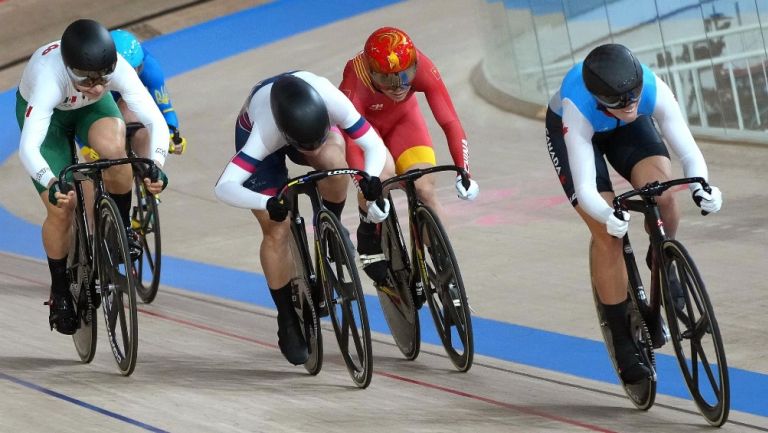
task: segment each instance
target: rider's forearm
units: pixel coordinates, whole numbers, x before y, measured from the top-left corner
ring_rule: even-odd
[[[21,134],[19,153],[19,157],[23,166],[29,175],[36,181],[42,185],[47,185],[54,179],[57,173],[53,173],[50,167],[42,155],[40,149],[47,130],[50,123],[50,118],[47,123],[41,119],[37,120],[28,119],[23,128]]]
[[[238,183],[225,181],[217,184],[214,190],[217,199],[231,206],[247,209],[261,210],[265,210],[267,201],[269,196],[251,191]]]
[[[372,176],[380,176],[386,162],[386,158],[387,150],[381,138],[372,127],[370,127],[365,119],[361,117],[361,121],[365,122],[365,126],[357,129],[351,128],[345,129],[345,132],[363,149],[365,158],[365,171]]]

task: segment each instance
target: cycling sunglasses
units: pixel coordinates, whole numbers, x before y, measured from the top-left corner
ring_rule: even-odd
[[[614,109],[619,109],[624,108],[638,101],[641,95],[643,86],[641,84],[630,91],[621,95],[607,96],[594,94],[594,96],[600,104],[607,108]]]
[[[410,67],[402,71],[395,73],[382,73],[371,71],[371,75],[372,79],[379,89],[384,89],[395,90],[411,86],[416,74],[416,61]]]
[[[76,85],[88,88],[91,88],[97,85],[106,85],[111,80],[115,67],[114,63],[112,66],[98,71],[87,71],[74,68],[66,68],[69,75]]]

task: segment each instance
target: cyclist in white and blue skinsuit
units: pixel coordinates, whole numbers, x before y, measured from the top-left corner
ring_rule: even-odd
[[[287,157],[297,164],[312,166],[316,171],[347,167],[345,155],[345,141],[339,129],[343,129],[365,153],[365,171],[371,176],[371,180],[361,179],[359,186],[367,200],[368,215],[378,223],[388,217],[388,201],[381,210],[374,201],[381,195],[380,175],[386,166],[394,171],[394,164],[377,132],[357,110],[349,99],[327,79],[306,71],[283,73],[257,83],[247,97],[235,123],[235,155],[227,165],[215,186],[215,195],[220,201],[235,207],[249,209],[257,219],[263,234],[260,250],[260,261],[278,313],[278,345],[288,361],[295,365],[306,363],[308,351],[293,304],[290,280],[295,276],[289,248],[290,227],[286,219],[288,211],[287,205],[278,201],[275,196],[288,179]],[[325,206],[339,218],[344,206],[349,182],[348,176],[333,176],[320,181],[318,185]]]
[[[686,177],[700,176],[709,179],[706,163],[683,117],[679,106],[669,87],[625,47],[618,44],[606,44],[592,50],[583,63],[576,64],[566,75],[559,90],[550,101],[546,119],[547,146],[559,179],[569,200],[590,230],[593,242],[590,251],[593,265],[592,274],[600,300],[604,307],[613,338],[618,366],[623,382],[630,383],[641,381],[651,374],[651,370],[643,364],[632,343],[626,321],[627,277],[623,260],[621,239],[628,229],[629,214],[624,212],[622,220],[616,217],[610,204],[614,195],[606,161],[636,188],[653,181],[671,180],[672,172],[669,153],[655,124],[655,120],[670,147],[680,160]],[[664,219],[666,232],[671,237],[675,236],[680,214],[672,192],[668,191],[657,199]],[[697,184],[691,186],[694,201],[705,211],[717,213],[722,203],[721,191],[714,186],[709,194]]]

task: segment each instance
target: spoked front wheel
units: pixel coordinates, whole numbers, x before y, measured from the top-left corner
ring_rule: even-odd
[[[354,383],[361,388],[365,388],[370,384],[372,377],[372,348],[370,331],[364,296],[354,259],[352,244],[335,215],[323,209],[318,215],[316,228],[318,235],[317,267],[319,278],[324,290],[326,303],[342,356]]]
[[[418,267],[427,273],[421,276],[423,281],[428,302],[437,331],[446,351],[457,370],[465,372],[471,368],[474,354],[471,314],[458,264],[446,233],[439,220],[429,208],[421,206],[416,209],[416,221],[419,238],[423,244],[419,253],[423,253],[424,266]]]
[[[664,272],[661,277],[665,308],[674,349],[686,384],[699,410],[709,423],[714,426],[721,426],[727,421],[730,403],[729,377],[725,353],[721,336],[711,303],[699,273],[688,253],[680,243],[674,240],[666,240],[662,246]]]
[[[99,283],[102,300],[101,301],[105,318],[107,335],[114,356],[121,374],[129,376],[135,368],[137,356],[138,332],[135,279],[131,262],[125,229],[114,201],[107,195],[100,199],[97,209],[97,263],[99,271]]]
[[[147,191],[139,176],[134,179],[137,203],[133,211],[131,225],[140,237],[143,252],[141,260],[134,263],[136,271],[136,287],[138,295],[144,303],[151,303],[157,295],[160,280],[161,262],[161,242],[159,212],[158,201],[156,196]]]

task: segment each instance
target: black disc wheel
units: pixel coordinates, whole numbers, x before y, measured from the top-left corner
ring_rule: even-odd
[[[388,263],[388,284],[377,288],[377,293],[384,316],[396,345],[407,360],[415,360],[420,350],[420,324],[418,310],[414,301],[414,287],[417,281],[421,285],[421,280],[418,275],[412,275],[408,255],[401,233],[393,203],[390,198],[391,208],[387,221],[382,224],[382,248]]]
[[[421,251],[425,266],[418,266],[424,272],[421,276],[427,299],[438,334],[449,357],[457,370],[465,372],[471,368],[474,354],[473,337],[470,308],[456,258],[444,228],[434,213],[427,207],[421,206],[416,210],[417,234],[423,243]]]
[[[73,234],[72,247],[68,259],[69,276],[71,283],[70,288],[79,322],[78,329],[72,337],[77,353],[83,363],[90,363],[95,355],[97,344],[97,326],[95,316],[93,280],[94,276],[88,258],[88,247],[85,236],[75,222],[72,229]]]
[[[107,336],[115,359],[121,373],[126,376],[132,373],[136,365],[138,340],[137,300],[134,273],[130,257],[125,229],[114,201],[107,195],[100,199],[97,209],[97,260],[102,309],[105,317]]]
[[[630,325],[631,334],[643,362],[654,370],[654,375],[640,382],[633,384],[624,383],[621,379],[615,356],[612,334],[607,322],[604,308],[599,299],[593,280],[592,281],[592,289],[598,320],[611,363],[626,394],[635,407],[641,410],[649,410],[655,402],[657,383],[655,371],[655,356],[651,337],[647,327],[634,303],[635,297],[631,295],[631,289],[628,285],[628,299],[633,300],[627,304],[627,320]],[[591,243],[590,245],[590,271],[592,268]],[[647,300],[636,300],[640,302],[647,302]]]
[[[337,218],[330,212],[323,210],[318,213],[316,230],[318,234],[317,266],[319,279],[324,291],[329,314],[343,359],[355,385],[364,389],[370,384],[372,377],[372,345],[364,295],[354,259],[354,250],[347,234],[343,231]]]
[[[634,384],[624,383],[621,379],[615,357],[615,352],[611,333],[605,315],[604,308],[600,302],[596,292],[593,286],[593,294],[600,327],[612,365],[616,373],[617,377],[630,401],[640,410],[649,410],[655,402],[657,380],[655,374],[651,377]],[[655,371],[655,358],[650,335],[637,309],[631,303],[628,304],[627,319],[629,321],[634,342],[645,364],[651,366]]]
[[[686,384],[699,410],[708,422],[714,426],[721,426],[727,421],[730,405],[729,375],[723,343],[713,308],[699,273],[688,253],[680,243],[674,240],[666,240],[662,246],[663,258],[662,266],[665,271],[661,276],[665,309],[675,353]]]
[[[311,260],[307,251],[306,234],[297,231],[305,229],[303,225],[299,226],[292,226],[293,235],[290,242],[290,248],[294,266],[294,276],[291,281],[291,286],[295,311],[299,319],[303,335],[308,346],[309,358],[303,367],[312,375],[317,375],[322,367],[323,356],[322,335],[320,325],[319,315],[315,308],[316,302],[313,302],[310,277],[312,273],[308,268],[311,264]]]
[[[158,201],[157,197],[147,191],[142,180],[138,177],[134,178],[137,205],[133,208],[131,226],[139,236],[142,247],[142,258],[134,263],[136,277],[136,290],[143,303],[151,303],[156,297],[160,283],[161,261],[161,237]]]

